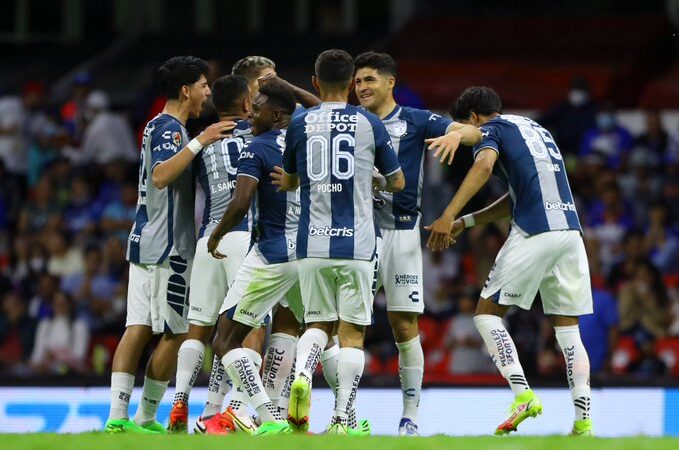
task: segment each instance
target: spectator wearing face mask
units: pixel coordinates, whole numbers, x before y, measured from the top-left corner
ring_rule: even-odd
[[[584,157],[594,154],[601,154],[605,159],[608,167],[616,169],[621,168],[634,143],[633,137],[628,130],[617,123],[615,115],[615,110],[611,104],[607,104],[596,114],[596,126],[590,129],[585,135],[582,141],[580,152],[580,156]]]
[[[587,130],[595,126],[596,108],[591,100],[590,89],[587,80],[581,77],[577,77],[572,80],[570,89],[566,100],[552,108],[539,119],[540,123],[551,131],[559,145],[560,150],[566,154],[573,154],[578,152],[582,138]]]

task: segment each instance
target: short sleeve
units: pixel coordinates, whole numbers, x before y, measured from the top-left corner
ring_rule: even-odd
[[[442,116],[438,114],[433,113],[427,110],[425,113],[427,113],[425,131],[425,138],[432,138],[439,137],[445,135],[449,126],[454,122],[450,119]]]
[[[182,128],[180,124],[174,121],[172,121],[153,131],[151,137],[151,148],[152,168],[158,164],[169,159],[183,148],[182,141]]]
[[[264,161],[261,155],[261,144],[257,143],[251,143],[248,147],[241,151],[238,163],[237,176],[247,176],[255,179],[259,181],[264,173]]]
[[[475,159],[481,150],[488,148],[492,149],[499,154],[500,142],[500,137],[498,128],[493,125],[487,124],[480,127],[479,130],[482,134],[482,138],[480,142],[473,148],[473,155]]]
[[[385,176],[389,176],[401,170],[399,161],[392,144],[391,139],[384,125],[381,121],[377,120],[372,122],[373,130],[375,141],[375,167]]]
[[[297,120],[293,120],[293,121],[288,128],[285,139],[285,149],[283,155],[283,168],[287,174],[297,174],[297,165],[295,143],[294,135],[298,127]]]

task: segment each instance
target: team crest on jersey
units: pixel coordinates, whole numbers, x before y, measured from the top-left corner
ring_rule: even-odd
[[[390,135],[394,137],[401,137],[406,134],[407,130],[407,122],[404,120],[400,120],[386,124],[386,127]]]
[[[179,147],[181,143],[181,134],[178,132],[174,132],[172,136],[173,144],[177,147]]]

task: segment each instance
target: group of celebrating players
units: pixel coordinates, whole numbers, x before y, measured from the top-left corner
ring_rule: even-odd
[[[474,148],[474,164],[443,214],[431,225],[428,245],[434,252],[448,248],[465,228],[512,217],[512,229],[482,292],[474,320],[493,360],[516,396],[510,417],[496,429],[496,435],[515,431],[519,422],[542,413],[541,402],[527,383],[512,340],[501,320],[510,304],[529,309],[539,289],[545,313],[551,317],[567,363],[567,374],[575,408],[574,435],[591,435],[589,361],[579,335],[577,316],[593,311],[588,268],[576,212],[560,153],[549,132],[528,118],[503,114],[500,98],[489,88],[465,89],[452,110],[456,122],[429,111],[399,106],[393,98],[397,63],[386,53],[367,52],[353,58],[343,50],[326,50],[317,57],[312,83],[319,97],[278,78],[273,60],[253,55],[237,62],[230,73],[208,86],[206,62],[190,55],[171,58],[158,69],[159,85],[167,100],[164,110],[145,127],[140,157],[138,205],[126,252],[130,264],[127,325],[112,362],[110,415],[105,427],[108,432],[164,433],[188,431],[188,399],[211,339],[214,357],[205,407],[193,430],[207,434],[226,434],[236,431],[262,435],[308,432],[313,374],[320,362],[325,379],[335,395],[334,413],[326,433],[357,436],[370,435],[370,422],[357,419],[354,405],[365,362],[363,347],[365,328],[371,324],[373,298],[378,287],[384,286],[389,319],[398,351],[403,404],[399,435],[416,436],[424,359],[417,319],[424,309],[420,231],[423,164],[427,148],[449,165],[460,143]],[[458,218],[460,211],[495,172],[508,185],[509,193],[481,211]],[[146,368],[141,402],[132,421],[127,414],[141,353],[155,334],[162,334]],[[184,129],[187,119],[198,117],[209,99],[220,119],[191,140]],[[156,412],[176,366],[176,393],[167,428],[156,421]],[[204,215],[196,243],[194,186],[199,183],[205,195]],[[353,89],[361,107],[347,103]],[[225,409],[224,400],[230,390],[231,398]],[[248,405],[257,412],[250,418]]]

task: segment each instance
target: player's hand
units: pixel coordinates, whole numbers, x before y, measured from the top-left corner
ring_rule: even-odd
[[[437,252],[448,248],[456,242],[452,234],[454,220],[450,219],[445,216],[441,216],[430,225],[423,227],[431,233],[426,246],[431,250]]]
[[[210,236],[208,240],[207,247],[208,251],[214,258],[218,259],[222,259],[226,257],[226,255],[224,255],[218,251],[218,247],[222,237],[213,232]]]
[[[274,166],[273,170],[275,171],[269,174],[272,180],[271,184],[278,187],[277,191],[293,191],[298,187],[296,182],[297,178],[296,176],[287,174],[283,168],[279,166]]]
[[[264,85],[273,80],[281,80],[274,71],[269,73],[263,76],[257,78],[257,81],[260,88]]]
[[[425,143],[429,145],[427,150],[435,150],[433,156],[439,159],[441,163],[446,163],[450,166],[452,164],[455,154],[460,144],[460,140],[462,139],[462,134],[457,131],[452,131],[441,137],[425,139]]]
[[[374,194],[384,190],[386,188],[387,182],[386,178],[375,168],[373,168],[372,181],[372,189]]]
[[[233,134],[229,133],[236,127],[236,122],[232,121],[220,121],[209,126],[197,137],[198,141],[204,146],[209,145],[218,140],[230,137]]]

